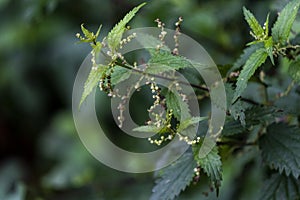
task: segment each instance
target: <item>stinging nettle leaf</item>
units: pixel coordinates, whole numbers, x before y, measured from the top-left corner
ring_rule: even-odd
[[[84,85],[84,90],[80,101],[79,108],[83,102],[86,98],[98,84],[102,75],[106,70],[108,67],[109,66],[102,65],[98,65],[94,70],[94,67],[92,68],[86,81]]]
[[[127,80],[130,76],[132,72],[132,71],[123,67],[119,66],[114,66],[114,71],[111,75],[111,83],[113,86],[125,80]]]
[[[275,44],[279,43],[280,44],[284,45],[287,41],[288,40],[291,29],[297,15],[299,9],[300,3],[300,1],[298,0],[293,0],[285,6],[283,10],[280,13],[272,29],[272,34],[274,41]]]
[[[93,37],[93,33],[87,30],[84,26],[84,24],[81,24],[81,29],[84,34],[86,38],[91,39]]]
[[[235,102],[245,89],[246,89],[248,80],[249,80],[256,70],[259,67],[264,63],[268,55],[268,54],[264,48],[262,48],[255,51],[250,57],[245,64],[239,76],[237,81],[237,85],[232,102]]]
[[[265,39],[264,44],[266,51],[267,52],[270,59],[273,65],[276,65],[274,64],[273,51],[273,40],[272,36],[270,37],[266,40]]]
[[[217,146],[214,146],[212,150],[204,157],[203,158],[199,158],[198,154],[200,149],[204,147],[201,146],[206,144],[200,143],[195,147],[193,148],[195,159],[197,162],[197,163],[201,168],[207,174],[211,181],[214,185],[217,190],[220,187],[222,179],[222,165],[221,158],[219,155]]]
[[[173,110],[174,117],[178,119],[176,120],[185,120],[190,118],[191,117],[190,110],[188,104],[184,101],[182,99],[179,95],[178,93],[173,93],[172,91],[168,91],[166,95],[165,94],[166,99],[166,103],[168,108],[168,110]]]
[[[231,117],[227,117],[222,134],[224,136],[229,136],[245,132],[246,131],[256,125],[261,124],[268,124],[273,123],[276,121],[276,117],[281,117],[283,113],[275,107],[271,106],[253,106],[249,108],[246,109],[246,105],[244,108],[245,122],[248,122],[243,126],[237,121],[236,121]]]
[[[293,200],[300,199],[300,180],[293,178],[295,177],[282,175],[278,174],[273,174],[270,179],[269,179],[264,182],[262,190],[260,195],[259,200],[272,200],[276,199],[281,200]]]
[[[81,29],[84,35],[84,37],[79,36],[81,35],[78,36],[80,40],[79,42],[87,42],[92,43],[93,46],[95,44],[101,30],[102,25],[100,25],[95,35],[93,32],[92,32],[88,30],[84,27],[84,24],[81,24]]]
[[[285,173],[288,177],[291,173],[295,178],[298,178],[300,174],[300,128],[293,126],[289,126],[285,124],[271,124],[267,129],[267,133],[260,138],[259,142],[259,146],[262,152],[263,159],[267,164],[273,168],[277,169],[281,173]]]
[[[245,116],[245,111],[248,106],[246,103],[240,100],[238,100],[233,104],[232,105],[233,94],[234,96],[234,91],[232,85],[233,84],[226,83],[225,85],[226,95],[227,107],[229,112],[232,117],[233,115],[234,120],[239,120],[244,127],[246,125]]]
[[[193,66],[189,60],[181,56],[176,56],[171,54],[171,52],[167,51],[160,50],[158,51],[154,51],[151,58],[148,62],[149,66],[149,70],[154,67],[155,68],[159,68],[162,73],[165,66],[165,71],[167,71],[171,69],[176,70],[188,67],[193,67]]]
[[[288,71],[289,75],[293,78],[293,80],[299,83],[300,83],[300,57],[298,57],[298,59],[292,62],[289,67]]]
[[[126,28],[126,24],[132,19],[142,6],[143,6],[147,3],[143,3],[136,7],[128,13],[125,16],[108,34],[106,39],[107,41],[108,46],[113,52],[119,47],[124,31],[125,33]]]
[[[233,66],[228,72],[227,75],[229,75],[231,71],[232,72],[238,69],[243,66],[252,54],[258,50],[258,49],[263,48],[263,44],[261,43],[257,43],[259,44],[256,44],[249,46],[243,50],[243,52],[240,56],[236,61]]]
[[[182,131],[190,126],[194,125],[200,122],[201,121],[208,119],[207,117],[192,117],[190,118],[189,118],[181,122],[180,123],[179,127],[178,127],[177,131],[180,132]]]
[[[180,194],[180,192],[184,190],[190,183],[193,179],[194,175],[194,169],[197,165],[193,157],[193,154],[189,151],[188,151],[184,154],[177,160],[169,166],[163,169],[161,177],[156,181],[156,185],[154,187],[152,191],[153,192],[151,198],[150,196],[150,200],[171,200],[173,199]]]
[[[142,126],[134,128],[133,131],[142,132],[158,133],[162,128],[163,127],[159,127],[152,125],[148,125],[146,126]]]
[[[249,25],[253,33],[256,37],[256,39],[262,38],[264,35],[264,30],[252,13],[244,7],[243,6],[243,10],[245,19]]]

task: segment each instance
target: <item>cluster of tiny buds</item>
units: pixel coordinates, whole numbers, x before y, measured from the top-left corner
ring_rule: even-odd
[[[195,168],[194,167],[194,171],[193,169],[195,175],[193,181],[194,185],[195,184],[199,181],[200,177],[200,170],[201,170],[199,166]]]
[[[179,45],[179,38],[178,40],[180,33],[181,35],[180,30],[180,26],[183,21],[183,18],[181,17],[180,16],[178,20],[175,24],[176,28],[174,36],[173,36],[175,44],[175,47],[172,52],[173,55],[179,55],[179,49],[178,51]]]
[[[113,89],[111,83],[111,75],[114,71],[113,67],[109,68],[107,72],[103,73],[101,78],[99,82],[99,86],[100,90],[106,92],[110,97],[114,97],[117,96],[113,93]]]
[[[178,20],[175,24],[176,27],[180,27],[181,23],[183,22],[183,18],[180,16],[178,19]]]
[[[157,47],[157,51],[158,50],[163,47],[164,43],[165,35],[166,37],[167,33],[164,29],[165,24],[160,21],[161,20],[157,18],[155,21],[157,23],[157,27],[161,29],[161,31],[159,35],[159,39],[161,40],[161,44],[157,45],[156,49]]]
[[[191,140],[186,136],[182,136],[181,134],[177,133],[178,137],[179,135],[179,140],[181,141],[185,141],[187,144],[192,145],[199,143],[201,138],[200,137],[194,138],[196,139]]]
[[[121,56],[122,58],[122,55],[120,53],[114,52],[108,50],[107,52],[106,50],[106,54],[110,57],[111,57],[112,60],[114,60],[119,57]]]
[[[92,58],[91,57],[92,66],[92,70],[97,70],[96,56],[96,54],[94,50],[91,52]]]
[[[231,78],[238,77],[240,73],[241,72],[232,72],[229,74],[229,78]]]
[[[125,122],[124,113],[125,107],[124,106],[121,102],[118,106],[118,109],[120,112],[119,116],[117,118],[119,122],[119,128],[122,128],[123,124],[124,120]]]
[[[161,101],[160,94],[160,89],[156,84],[155,82],[148,82],[146,84],[150,85],[150,88],[153,95],[152,94],[153,99],[155,99],[154,103],[153,104],[148,110],[148,112],[152,112],[155,108],[155,107],[159,105]],[[152,80],[154,81],[154,79]]]
[[[152,138],[148,138],[148,140],[151,144],[155,144],[159,146],[164,142],[172,140],[174,137],[175,136],[171,134],[169,135],[165,137],[166,136],[162,136],[158,139],[154,139],[154,141]]]
[[[200,174],[200,167],[197,167],[192,170],[194,171],[196,176],[199,176]]]
[[[162,23],[158,17],[155,21],[157,23],[157,27],[160,28],[164,28],[165,24],[163,22]]]
[[[187,102],[188,99],[186,94],[181,93],[179,94],[184,102]],[[175,89],[178,91],[182,91],[182,88],[181,88],[179,83],[177,81],[175,84]]]
[[[137,34],[136,33],[132,33],[132,34],[128,36],[128,37],[121,40],[120,43],[120,49],[122,49],[125,44],[129,43],[132,39],[136,37]]]
[[[80,33],[76,33],[76,37],[81,40],[85,40],[87,38],[83,37],[82,37]]]
[[[137,82],[135,83],[134,88],[136,91],[140,91],[141,88],[140,87],[141,83],[144,78],[144,76],[141,76]]]

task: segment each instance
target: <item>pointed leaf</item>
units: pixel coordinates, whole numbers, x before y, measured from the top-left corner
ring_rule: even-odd
[[[299,83],[300,83],[300,57],[298,57],[298,59],[294,61],[290,64],[288,72],[289,74],[293,79],[295,81]]]
[[[128,79],[130,76],[132,72],[132,71],[123,67],[119,66],[115,66],[114,69],[114,71],[111,76],[111,83],[113,86],[123,81]]]
[[[274,25],[272,29],[272,34],[274,41],[275,44],[279,43],[283,45],[287,42],[293,24],[297,15],[298,9],[299,11],[300,1],[298,0],[293,0],[285,6],[285,7],[280,13],[277,20]]]
[[[256,70],[259,67],[264,63],[268,55],[265,49],[261,48],[252,54],[245,64],[239,76],[237,81],[237,85],[235,93],[233,98],[233,102],[235,102],[245,89],[246,89],[248,80],[249,80]]]
[[[195,157],[195,159],[197,162],[197,163],[201,168],[207,174],[211,181],[214,185],[216,189],[218,189],[221,183],[222,177],[222,165],[221,158],[219,155],[218,151],[218,147],[216,146],[203,158],[201,158],[198,156],[200,148],[203,148],[201,143],[194,147],[193,149]]]
[[[252,13],[244,7],[243,6],[243,10],[245,19],[249,25],[253,33],[256,37],[256,39],[262,38],[264,35],[264,30],[260,24],[258,22]]]
[[[114,51],[119,47],[123,34],[126,29],[127,22],[128,24],[131,19],[132,19],[142,6],[143,6],[147,3],[143,3],[136,7],[127,14],[125,16],[109,33],[106,39],[107,39],[107,43],[109,48],[113,51]]]
[[[266,19],[266,23],[265,21],[263,29],[265,30],[265,34],[263,35],[268,36],[269,36],[269,12]]]
[[[146,125],[148,126],[142,126],[134,128],[133,131],[142,132],[158,133],[161,129],[163,127],[159,127],[151,125]]]
[[[165,97],[166,97],[166,102],[168,109],[169,110],[173,110],[174,117],[177,118],[178,121],[187,119],[191,117],[190,110],[188,104],[184,101],[182,99],[177,92],[176,94],[170,91],[168,91]]]
[[[245,107],[244,106],[245,111],[243,112],[245,116],[245,122],[247,122],[244,127],[241,123],[240,123],[231,118],[227,117],[222,134],[224,136],[229,136],[245,132],[245,131],[249,131],[254,126],[260,124],[266,125],[267,124],[273,123],[277,120],[275,119],[278,118],[282,117],[282,111],[277,109],[276,107],[270,106],[254,106],[249,108]]]
[[[194,175],[194,169],[197,166],[195,160],[193,159],[193,155],[191,152],[187,152],[179,158],[179,159],[169,166],[163,169],[162,172],[161,178],[156,181],[156,184],[152,191],[153,192],[151,198],[150,196],[150,200],[171,200],[173,199],[180,194],[180,192],[184,190],[190,183],[193,179]]]
[[[263,44],[261,43],[257,43],[259,44],[255,44],[248,47],[244,49],[242,54],[240,56],[236,61],[231,69],[229,70],[228,74],[229,76],[229,73],[234,71],[238,69],[244,65],[251,55],[259,49],[263,47]]]
[[[149,65],[147,72],[151,71],[155,71],[151,69],[153,68],[157,70],[158,68],[159,72],[169,71],[171,67],[171,69],[176,70],[188,67],[193,67],[190,61],[187,59],[181,56],[176,56],[171,54],[171,52],[161,50],[159,51],[155,51],[152,56],[148,63]]]
[[[295,178],[298,178],[300,174],[300,129],[296,127],[283,124],[271,124],[267,129],[267,134],[261,137],[259,141],[259,146],[262,152],[262,156],[264,161],[270,166],[276,169],[281,173],[285,173],[288,177],[291,173]]]
[[[84,24],[81,24],[81,29],[87,39],[92,39],[93,37],[93,33],[88,30],[84,27]]]
[[[266,51],[267,52],[270,59],[273,65],[276,65],[274,64],[273,51],[273,40],[272,36],[270,37],[266,40],[264,40],[264,44]]]
[[[291,176],[287,176],[278,174],[273,174],[270,179],[266,180],[263,186],[259,200],[293,200],[300,199],[300,180],[298,180]]]
[[[190,126],[194,125],[200,122],[201,121],[208,119],[206,118],[208,117],[193,117],[189,118],[181,122],[177,130],[179,132],[180,132],[189,127]]]
[[[96,69],[92,68],[86,81],[84,85],[84,90],[80,101],[79,108],[83,102],[86,98],[98,84],[102,75],[106,70],[109,67],[104,65],[99,65]]]

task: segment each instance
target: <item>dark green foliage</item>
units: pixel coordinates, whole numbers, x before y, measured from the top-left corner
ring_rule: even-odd
[[[296,179],[299,177],[300,173],[300,128],[292,126],[288,126],[284,124],[271,124],[267,129],[267,133],[259,139],[259,145],[262,152],[262,157],[265,163],[266,163],[272,168],[277,169],[281,173],[288,175],[286,176],[293,175]]]
[[[152,200],[171,200],[178,196],[180,192],[186,188],[191,182],[193,180],[194,174],[194,169],[197,165],[195,159],[194,161],[193,155],[191,152],[187,152],[176,161],[172,164],[164,169],[160,172],[161,174],[160,178],[156,181],[156,184],[152,191],[153,193],[151,197],[149,198]]]
[[[200,177],[201,175],[201,170],[203,170],[205,174],[206,173],[210,180],[212,184],[215,188],[217,191],[217,195],[218,193],[219,187],[221,186],[222,176],[222,165],[221,158],[218,151],[218,148],[215,146],[205,157],[201,158],[199,156],[199,149],[202,148],[206,148],[199,145],[193,149],[194,153],[195,160],[197,161],[197,165],[201,168],[200,173]]]
[[[262,200],[285,200],[283,199],[290,200],[296,200],[300,199],[300,183],[299,179],[297,179],[291,176],[282,175],[278,174],[273,174],[270,179],[266,180],[262,189],[261,194],[259,199]]]
[[[224,200],[240,199],[247,200],[265,199],[291,200],[300,199],[299,164],[300,89],[299,84],[300,21],[299,0],[242,1],[238,0],[217,1],[182,1],[178,0],[148,1],[147,6],[138,1],[121,0],[82,1],[34,0],[18,1],[0,0],[1,21],[0,26],[0,88],[1,92],[0,105],[0,200],[50,199],[79,200],[119,199],[123,200],[140,199],[193,199]],[[154,173],[134,174],[120,172],[103,165],[90,155],[78,138],[70,109],[72,88],[76,72],[92,46],[90,70],[86,77],[86,81],[82,88],[75,88],[82,92],[81,102],[99,85],[103,91],[96,90],[95,95],[97,118],[107,137],[119,147],[139,153],[157,149],[169,144],[175,137],[190,146],[189,150],[171,165]],[[200,74],[193,67],[194,61],[174,52],[175,43],[168,46],[156,35],[138,35],[140,45],[154,48],[123,55],[119,54],[127,44],[123,42],[128,29],[155,26],[157,17],[165,24],[165,28],[173,29],[177,16],[182,16],[184,20],[179,27],[181,32],[190,36],[205,48],[218,67],[226,87],[227,109],[218,98],[210,101],[210,92]],[[129,102],[128,111],[139,126],[134,130],[137,135],[141,132],[159,133],[150,138],[137,139],[123,133],[111,115],[110,99],[114,95],[125,95],[126,91],[114,91],[117,84],[121,85],[137,74],[144,78],[145,86],[132,85],[131,91],[137,88]],[[216,136],[215,147],[203,158],[199,158],[199,149],[208,130],[212,104],[227,112],[226,120],[222,132]],[[188,93],[184,97],[185,87],[177,87],[175,72],[183,75],[193,88],[200,106],[201,116],[195,115]],[[153,104],[167,111],[160,116],[161,124],[147,123],[156,117],[156,111],[147,112]],[[168,77],[169,88],[154,83],[162,77]],[[150,143],[164,136],[161,147]],[[81,30],[78,41],[73,35]],[[168,151],[157,162],[164,161]],[[131,159],[130,164],[142,164]],[[106,60],[99,64],[103,55]],[[76,45],[78,43],[88,43],[88,45]]]
[[[282,45],[286,44],[288,40],[292,26],[297,15],[299,9],[300,3],[298,0],[292,0],[291,2],[287,4],[285,8],[280,12],[277,20],[272,29],[272,35],[275,43],[278,43]]]
[[[179,55],[166,46],[163,39],[164,25],[160,20],[156,20],[161,31],[159,39],[146,34],[139,36],[138,43],[147,48],[151,58],[145,63],[145,70],[129,65],[126,59],[118,54],[126,24],[130,21],[143,4],[130,11],[121,22],[117,24],[103,41],[113,53],[107,51],[107,55],[112,58],[108,66],[102,67],[103,71],[91,71],[84,88],[83,101],[97,83],[97,79],[102,82],[109,81],[101,73],[107,74],[106,68],[111,69],[111,80],[112,86],[129,78],[132,72],[139,73],[147,80],[151,90],[152,96],[155,100],[148,113],[156,118],[148,121],[146,126],[135,127],[134,131],[143,132],[150,132],[159,134],[160,139],[147,139],[152,143],[159,145],[168,140],[172,140],[177,135],[181,140],[192,146],[193,154],[189,151],[171,165],[160,171],[150,199],[174,199],[188,186],[193,179],[198,181],[205,172],[209,180],[209,185],[216,190],[218,196],[223,175],[221,154],[219,150],[224,146],[229,150],[242,148],[246,146],[259,146],[262,153],[262,160],[272,169],[278,170],[278,174],[274,175],[266,182],[260,199],[293,199],[298,198],[299,189],[297,184],[300,173],[300,127],[288,125],[292,122],[285,119],[292,115],[273,106],[275,101],[283,96],[288,96],[292,86],[272,99],[269,98],[268,85],[265,80],[264,66],[269,56],[273,68],[278,55],[294,59],[288,68],[288,72],[295,81],[299,81],[299,61],[290,49],[296,50],[300,46],[288,44],[288,38],[300,5],[300,1],[291,1],[284,8],[275,22],[270,36],[269,29],[269,13],[263,26],[258,21],[252,13],[244,7],[243,11],[245,19],[250,27],[250,33],[254,40],[248,43],[244,52],[231,68],[227,67],[227,73],[222,70],[222,76],[226,78],[227,110],[227,119],[224,126],[216,136],[216,142],[209,138],[196,137],[198,130],[194,129],[201,121],[198,135],[203,136],[203,120],[209,117],[192,116],[187,97],[175,76],[175,71],[193,68],[195,62]],[[251,77],[257,84],[261,84],[264,89],[264,101],[260,103],[254,100],[241,97],[247,89],[248,84]],[[81,27],[88,42],[94,43],[93,49],[94,53],[100,51],[101,47],[95,40],[99,33],[94,34]],[[173,81],[168,88],[162,88],[155,82],[157,77]],[[194,84],[193,87],[201,90],[199,100],[208,95],[209,89]],[[157,106],[165,107],[167,111],[165,114],[154,111]],[[211,148],[204,157],[200,156],[202,149]],[[258,78],[255,73],[259,67],[262,70]],[[180,45],[176,39],[178,35],[174,35],[175,45]],[[210,102],[220,107],[221,102]],[[113,89],[111,87],[108,96],[112,96]],[[177,23],[177,34],[179,30],[180,19]],[[234,72],[242,67],[239,73]],[[232,78],[237,75],[237,80]],[[293,55],[287,55],[290,51]],[[122,59],[121,65],[118,59]]]

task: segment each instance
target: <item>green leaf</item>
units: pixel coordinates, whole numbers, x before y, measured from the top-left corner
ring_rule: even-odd
[[[188,104],[184,101],[182,99],[179,95],[178,93],[173,93],[173,92],[168,90],[167,94],[165,95],[166,99],[166,103],[168,108],[168,110],[173,110],[174,117],[178,119],[176,120],[185,120],[190,118],[191,116]]]
[[[80,101],[79,108],[83,102],[86,98],[98,84],[102,75],[106,70],[108,67],[109,66],[102,65],[98,65],[98,67],[96,69],[92,68],[86,81],[84,85],[84,90]]]
[[[84,34],[84,36],[88,39],[92,39],[93,37],[93,33],[87,30],[84,26],[84,24],[81,24],[81,29]]]
[[[147,70],[146,69],[147,73],[149,70],[155,71],[154,70],[150,68],[155,68],[157,71],[159,68],[159,72],[164,72],[170,70],[170,68],[174,70],[176,70],[188,67],[193,67],[190,61],[187,59],[181,56],[176,56],[171,54],[171,52],[167,51],[159,50],[161,51],[155,51],[152,56],[148,62],[149,66]]]
[[[221,158],[219,155],[217,146],[214,146],[213,148],[205,157],[201,158],[199,156],[199,151],[201,148],[205,148],[206,147],[202,147],[203,143],[200,143],[193,148],[195,159],[197,162],[197,163],[201,168],[207,174],[211,181],[214,185],[217,190],[221,184],[222,176],[222,165]]]
[[[126,24],[132,19],[142,6],[143,6],[147,3],[143,3],[136,7],[127,14],[125,16],[109,33],[106,38],[108,46],[113,52],[119,47],[124,31],[125,33],[126,28]]]
[[[300,57],[298,57],[298,59],[292,62],[289,67],[288,71],[289,75],[293,78],[293,80],[299,83],[300,83]]]
[[[111,84],[114,85],[115,85],[123,81],[128,79],[130,76],[132,72],[132,71],[123,67],[119,66],[114,66],[114,71],[111,76]]]
[[[293,200],[300,199],[300,180],[294,178],[294,177],[282,175],[281,175],[277,173],[272,175],[270,179],[266,180],[263,186],[260,197],[258,198],[261,200]]]
[[[150,200],[171,200],[173,199],[180,194],[180,192],[184,190],[190,183],[193,179],[194,175],[194,169],[197,166],[195,161],[193,158],[193,154],[188,151],[172,164],[162,170],[161,178],[156,181],[156,184],[152,191],[153,192],[151,198],[150,196]]]
[[[81,29],[84,35],[84,37],[80,37],[80,35],[78,36],[80,40],[80,42],[85,42],[96,43],[96,41],[99,35],[102,25],[100,25],[95,35],[93,32],[92,32],[88,30],[84,27],[84,24],[81,24]]]
[[[179,132],[180,132],[189,127],[190,126],[194,125],[200,122],[201,121],[208,119],[206,118],[208,117],[193,117],[189,118],[181,122],[177,130]]]
[[[245,19],[249,25],[253,33],[256,37],[256,39],[262,38],[264,35],[264,30],[260,24],[258,22],[252,13],[244,7],[243,6],[243,10]]]
[[[233,104],[231,103],[233,98],[234,92],[234,91],[231,84],[226,83],[225,85],[226,95],[227,103],[227,107],[231,116],[233,116],[234,119],[237,120],[239,119],[242,125],[244,126],[246,125],[245,118],[245,111],[248,106],[246,103],[240,100],[238,100]]]
[[[266,20],[264,24],[263,30],[264,28],[265,31],[265,36],[268,36],[269,34],[269,12],[266,19]]]
[[[288,177],[291,173],[295,178],[298,178],[300,174],[300,129],[296,127],[283,124],[271,124],[267,129],[267,133],[260,138],[259,142],[259,146],[262,152],[262,156],[264,161],[271,167],[277,169],[281,173],[285,172]]]
[[[250,127],[251,126],[261,124],[265,125],[270,124],[276,121],[276,118],[282,117],[283,112],[275,107],[273,106],[254,106],[246,110],[245,115],[246,113],[246,120]]]
[[[237,85],[236,90],[234,94],[233,101],[231,102],[235,102],[237,99],[247,87],[247,83],[251,76],[253,75],[257,68],[261,66],[265,61],[268,55],[265,49],[263,48],[256,50],[250,57],[245,64],[239,76],[237,81]]]
[[[242,126],[240,122],[231,117],[226,117],[226,122],[223,128],[222,135],[223,136],[230,136],[242,133],[247,130],[246,128]]]
[[[148,126],[142,126],[134,128],[133,131],[142,132],[158,133],[161,129],[163,127],[159,127],[151,125],[146,125]]]
[[[229,76],[229,73],[234,71],[238,69],[244,65],[251,55],[259,49],[263,47],[263,44],[261,43],[257,43],[259,44],[256,44],[249,46],[246,48],[245,48],[243,52],[240,56],[236,61],[231,69],[229,70],[228,74]]]
[[[298,0],[293,0],[285,6],[285,7],[280,13],[277,20],[274,25],[272,29],[272,34],[274,41],[275,44],[279,43],[283,45],[287,42],[293,24],[297,15],[298,9],[299,11],[300,1]]]
[[[145,72],[149,74],[158,74],[166,72],[174,71],[174,69],[172,67],[160,64],[155,63],[153,64],[148,64],[147,68],[146,68]]]
[[[231,115],[232,115],[235,120],[240,120],[240,121],[242,125],[242,126],[246,126],[245,115],[245,113],[244,113],[247,106],[248,105],[244,102],[240,100],[239,100],[234,103],[234,104],[229,107],[229,111]]]
[[[249,108],[245,107],[244,106],[245,111],[243,111],[243,112],[245,116],[244,121],[246,122],[245,126],[241,126],[243,125],[234,119],[234,115],[232,119],[232,117],[227,117],[222,134],[224,136],[229,136],[237,134],[243,133],[250,130],[256,125],[261,124],[265,125],[276,122],[276,117],[281,117],[283,113],[275,107],[271,106],[253,106]]]
[[[274,64],[273,51],[273,40],[272,36],[270,37],[266,40],[264,40],[264,44],[266,51],[267,52],[270,59],[273,65],[276,65]]]

